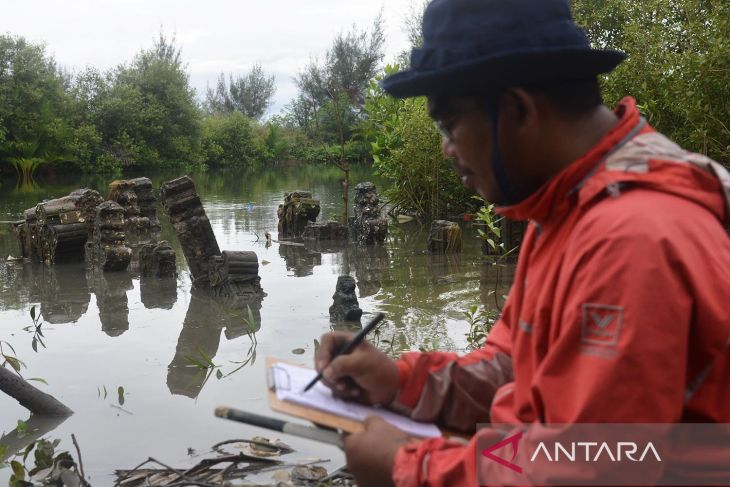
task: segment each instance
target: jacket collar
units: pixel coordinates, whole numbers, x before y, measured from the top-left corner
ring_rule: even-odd
[[[592,148],[580,158],[569,165],[552,178],[533,194],[521,202],[511,206],[500,207],[496,209],[497,213],[513,220],[533,220],[539,223],[544,224],[562,214],[571,207],[577,204],[578,192],[574,191],[615,147],[632,134],[642,121],[634,99],[628,97],[621,101],[615,111],[619,119],[617,124]]]

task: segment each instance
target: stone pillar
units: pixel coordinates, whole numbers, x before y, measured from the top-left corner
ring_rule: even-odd
[[[220,250],[211,226],[195,188],[194,182],[187,175],[164,183],[161,187],[161,199],[176,232],[192,275],[194,284],[198,285],[202,284],[208,285],[209,262],[211,257],[220,255]]]
[[[98,205],[94,225],[94,231],[91,241],[87,242],[85,249],[87,262],[93,267],[105,271],[119,271],[126,270],[131,260],[133,250],[125,245],[126,235],[125,228],[126,222],[123,208],[118,204],[112,201],[107,201]]]
[[[350,223],[352,236],[361,244],[369,245],[377,243],[383,243],[387,234],[388,224],[387,220],[381,216],[379,206],[380,202],[375,185],[370,182],[364,182],[357,185],[355,189],[355,197],[354,216]]]
[[[156,216],[155,199],[152,189],[151,181],[147,178],[138,178],[130,180],[116,180],[109,184],[109,191],[108,200],[116,202],[124,208],[126,223],[126,236],[128,245],[135,246],[145,243],[152,243],[159,238],[155,233],[159,231],[159,221]],[[145,200],[140,202],[140,195]]]
[[[173,278],[177,276],[176,269],[176,254],[169,242],[163,240],[154,244],[145,244],[141,246],[139,256],[141,277],[169,278]]]
[[[432,223],[429,239],[428,246],[429,251],[434,254],[453,253],[461,253],[463,245],[462,231],[457,223],[443,220],[437,220]]]
[[[259,264],[256,252],[230,251],[223,251],[220,256],[212,256],[209,265],[209,279],[214,296],[239,296],[251,294],[263,294],[258,273]]]
[[[362,315],[362,310],[359,305],[355,291],[356,284],[354,278],[348,275],[338,276],[336,290],[333,296],[333,305],[329,308],[330,318],[330,322],[353,321],[359,321]]]
[[[279,220],[278,226],[279,238],[296,238],[301,237],[304,232],[308,222],[315,222],[320,212],[320,201],[312,198],[312,193],[304,191],[294,191],[285,194],[284,204],[280,205],[277,212]]]
[[[137,203],[141,217],[149,219],[151,232],[160,232],[160,223],[157,214],[156,199],[151,180],[146,177],[141,177],[129,180],[133,190],[137,198]]]
[[[340,223],[335,221],[329,221],[325,222],[308,222],[302,235],[303,240],[325,241],[332,240],[340,241],[348,239],[348,228]]]

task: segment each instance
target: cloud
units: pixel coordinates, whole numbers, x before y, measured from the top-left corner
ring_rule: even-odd
[[[337,0],[212,0],[208,2],[185,0],[75,0],[71,2],[60,2],[53,0],[25,0],[21,2],[5,2],[3,9],[3,25],[7,33],[22,36],[34,41],[43,41],[60,64],[71,70],[78,70],[88,65],[106,69],[131,60],[139,50],[150,46],[161,29],[168,34],[174,33],[183,50],[183,56],[188,65],[191,83],[201,95],[207,83],[214,84],[220,72],[243,74],[256,62],[260,62],[266,72],[276,75],[277,89],[274,106],[281,108],[296,94],[291,78],[314,56],[323,57],[335,34],[349,30],[354,24],[367,28],[383,6],[386,36],[386,60],[391,60],[407,46],[407,37],[402,30],[403,20],[413,0],[360,0],[356,2]]]

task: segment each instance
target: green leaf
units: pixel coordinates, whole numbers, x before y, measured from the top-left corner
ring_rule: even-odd
[[[27,430],[27,423],[22,420],[18,420],[17,422],[17,426],[16,428],[18,433],[25,433]]]
[[[17,373],[19,373],[21,369],[21,361],[14,357],[6,356],[5,355],[5,359]]]
[[[23,460],[23,462],[25,462],[28,456],[35,446],[37,444],[34,442],[32,443],[30,443],[25,449],[22,456]]]
[[[125,402],[125,396],[124,398],[125,393],[124,388],[121,386],[119,386],[117,390],[118,394],[118,402],[120,406],[123,406]]]
[[[20,480],[24,480],[25,476],[25,469],[22,463],[21,463],[17,461],[11,461],[11,468],[16,479]]]
[[[37,306],[33,305],[30,310],[30,315],[33,321],[35,321],[36,315],[36,307]]]
[[[217,379],[221,379],[223,376],[223,374],[221,370],[219,369],[217,370],[216,371],[216,377]]]
[[[47,381],[45,379],[37,377],[33,377],[35,378],[29,378],[25,380],[28,381],[33,381],[42,383],[46,385],[48,385]]]
[[[32,348],[37,354],[37,339],[34,337],[32,340]]]

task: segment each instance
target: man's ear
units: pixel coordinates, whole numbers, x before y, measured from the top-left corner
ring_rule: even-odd
[[[538,107],[534,95],[522,88],[517,87],[513,87],[505,90],[502,100],[501,112],[505,119],[515,130],[519,131],[528,130],[536,124],[538,120]]]

